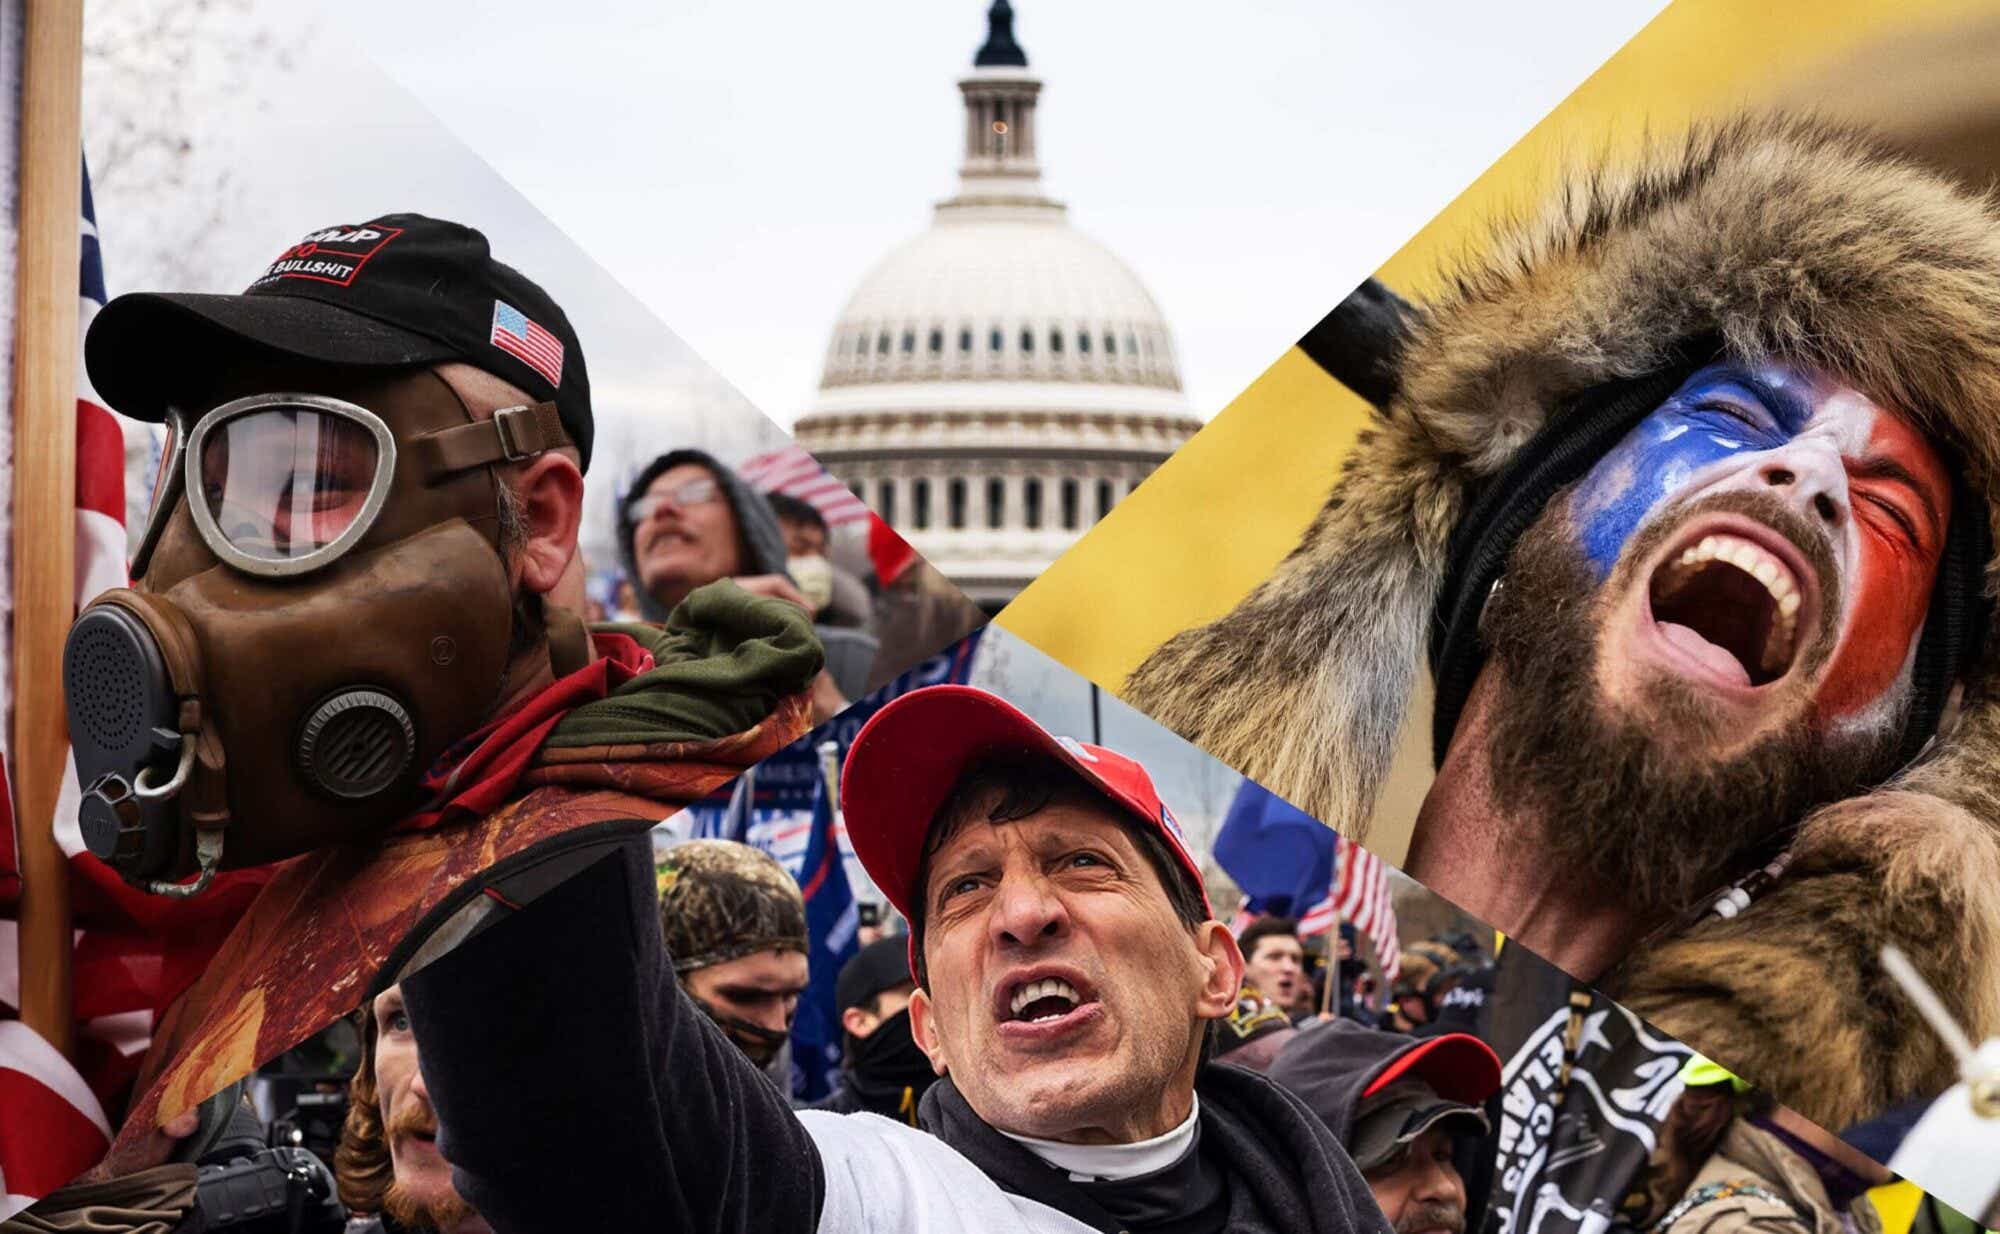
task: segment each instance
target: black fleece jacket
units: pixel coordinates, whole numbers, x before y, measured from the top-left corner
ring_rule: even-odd
[[[650,842],[639,835],[520,910],[512,912],[402,983],[445,1153],[461,1193],[502,1234],[543,1234],[582,1228],[788,1234],[816,1230],[829,1186],[819,1151],[783,1098],[677,987],[658,927]],[[1297,1099],[1262,1078],[1226,1065],[1209,1065],[1196,1084],[1202,1101],[1201,1149],[1228,1190],[1210,1228],[1259,1234],[1388,1234],[1363,1180],[1333,1136]],[[962,1108],[937,1108],[950,1085],[940,1082],[926,1098],[922,1123],[1006,1191],[1045,1203],[1098,1230],[1121,1228],[1091,1196]],[[1133,1226],[1135,1232],[1179,1226],[1177,1222]]]

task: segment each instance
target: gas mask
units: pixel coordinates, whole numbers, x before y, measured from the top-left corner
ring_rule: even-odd
[[[68,635],[64,666],[69,728],[84,796],[80,820],[85,846],[131,882],[163,895],[195,894],[220,870],[261,864],[321,847],[373,838],[414,807],[423,773],[450,745],[484,723],[501,698],[513,648],[513,598],[500,542],[498,465],[570,444],[551,402],[507,409],[476,421],[449,385],[431,369],[362,372],[322,369],[304,383],[297,365],[242,373],[201,410],[170,412],[166,452],[129,588],[109,591],[85,609]]]

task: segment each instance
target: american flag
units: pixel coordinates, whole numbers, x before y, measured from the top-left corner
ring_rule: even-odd
[[[1368,850],[1342,837],[1336,837],[1335,875],[1327,897],[1310,907],[1299,920],[1299,934],[1306,938],[1329,932],[1338,920],[1354,924],[1357,932],[1370,938],[1378,961],[1387,977],[1393,981],[1400,968],[1400,945],[1386,864]]]
[[[763,492],[779,492],[805,501],[818,510],[830,527],[863,521],[871,517],[870,508],[839,480],[827,472],[811,454],[799,446],[793,445],[748,458],[737,469],[739,476],[747,483]]]
[[[554,385],[560,385],[564,359],[564,346],[556,337],[512,306],[496,299],[489,343],[521,360]]]
[[[68,859],[76,940],[72,952],[77,1047],[68,1059],[14,1017],[21,996],[16,924],[21,882],[11,796],[0,774],[0,1221],[63,1185],[106,1152],[119,1101],[138,1070],[158,1015],[196,976],[269,874],[262,870],[225,874],[199,898],[175,902],[135,890],[84,849],[76,819],[80,796],[73,764],[66,770],[53,828],[57,842]],[[79,348],[74,598],[80,609],[107,588],[126,585],[123,432],[83,373]],[[107,297],[88,175],[82,196],[79,326],[86,330]],[[0,173],[12,179],[14,117],[0,106]],[[0,272],[12,263],[13,219],[0,226]],[[0,601],[11,607],[11,559],[0,562]],[[12,408],[0,401],[0,442],[12,440]],[[0,321],[0,358],[11,353],[11,321]],[[9,543],[8,505],[0,502],[0,547]],[[7,641],[0,637],[0,666],[12,666]],[[0,717],[10,701],[0,693]]]
[[[0,1218],[20,1210],[91,1164],[108,1148],[110,1127],[100,1099],[76,1066],[25,1025],[9,1018],[0,1025],[0,1125]],[[106,587],[124,584],[123,436],[117,423],[98,401],[78,363],[75,597],[80,605]],[[105,297],[97,237],[86,174],[81,223],[80,328],[86,328]],[[18,935],[10,913],[0,926],[0,1014],[11,1015],[19,1000]],[[10,794],[0,800],[8,822],[0,832],[0,903],[11,909],[18,901],[20,880]],[[12,436],[11,407],[6,430]],[[0,658],[12,659],[0,644]]]

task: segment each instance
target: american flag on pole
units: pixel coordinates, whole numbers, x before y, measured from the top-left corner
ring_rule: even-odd
[[[1352,923],[1359,933],[1369,938],[1385,975],[1393,981],[1400,968],[1400,945],[1386,864],[1364,847],[1336,835],[1335,875],[1327,897],[1316,903],[1299,918],[1299,933],[1304,938],[1329,932],[1338,920]]]
[[[194,980],[268,876],[268,871],[244,871],[222,876],[202,897],[173,902],[137,891],[85,850],[76,820],[80,796],[73,765],[67,770],[53,831],[69,863],[76,941],[72,952],[77,1042],[74,1058],[65,1057],[14,1017],[20,998],[17,913],[21,883],[11,795],[0,774],[0,1004],[0,1221],[58,1188],[102,1157],[160,1012]],[[75,602],[80,608],[108,588],[126,585],[123,431],[89,384],[78,354]],[[79,327],[85,331],[107,297],[88,174],[82,192]],[[14,218],[9,213],[0,240],[0,286],[11,286]],[[0,599],[11,612],[11,560],[0,560]],[[11,501],[0,502],[0,557],[10,542]],[[0,441],[12,441],[12,408],[0,400]],[[11,355],[11,320],[0,319],[0,359]],[[0,172],[13,184],[12,148],[0,152]],[[15,119],[0,108],[0,120],[11,142]],[[0,666],[12,663],[0,641]],[[0,370],[0,386],[9,386],[11,374]],[[10,700],[0,692],[0,716]]]
[[[519,359],[553,384],[560,385],[564,361],[564,346],[553,334],[512,306],[496,299],[489,343]]]
[[[830,527],[863,521],[871,517],[870,508],[839,480],[827,472],[811,454],[799,446],[793,445],[748,458],[737,468],[740,478],[762,492],[779,492],[805,501],[819,511]]]

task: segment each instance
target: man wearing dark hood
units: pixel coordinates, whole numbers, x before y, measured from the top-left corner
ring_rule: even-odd
[[[834,988],[845,1036],[845,1063],[836,1089],[811,1107],[840,1113],[871,1112],[916,1126],[919,1101],[938,1076],[912,1037],[908,1007],[916,988],[908,967],[906,938],[889,934],[865,946],[843,966]]]
[[[1280,1054],[1266,1074],[1304,1100],[1346,1146],[1396,1234],[1460,1234],[1479,1228],[1493,1156],[1487,1119],[1481,1108],[1500,1089],[1501,1069],[1497,1056],[1476,1037],[1456,1033],[1421,1041],[1408,1035],[1373,1030],[1345,1020],[1302,1031]]]
[[[627,577],[636,580],[639,609],[648,622],[662,622],[693,590],[726,578],[753,594],[789,601],[810,614],[813,606],[787,571],[787,542],[780,522],[765,498],[715,457],[701,450],[679,449],[659,456],[638,474],[618,511],[618,534],[622,563]],[[849,693],[859,689],[872,659],[872,641],[844,689],[831,673],[823,672],[814,683],[814,720],[821,723],[845,707]]]

